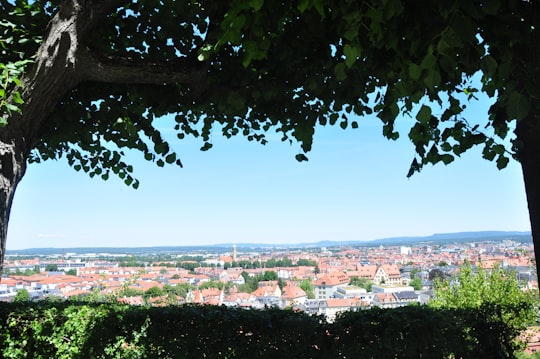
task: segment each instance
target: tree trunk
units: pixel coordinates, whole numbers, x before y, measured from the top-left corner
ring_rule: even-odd
[[[8,224],[15,191],[26,170],[26,157],[22,148],[15,140],[0,142],[0,281],[4,266],[4,262],[6,246]]]
[[[526,193],[528,205],[535,256],[535,263],[537,274],[537,278],[540,279],[540,216],[540,114],[531,114],[526,118],[518,122],[516,130],[518,149],[518,158],[521,163]]]
[[[26,162],[31,150],[41,140],[42,128],[60,100],[81,81],[77,57],[80,52],[80,34],[87,30],[83,25],[88,25],[93,19],[82,10],[92,9],[91,2],[84,7],[77,1],[73,1],[72,5],[63,7],[61,11],[52,18],[49,24],[49,30],[35,57],[35,64],[22,79],[23,87],[21,92],[24,102],[21,108],[21,113],[13,113],[7,120],[7,125],[0,129],[0,281],[4,265],[8,225],[12,203],[16,189],[26,170]]]

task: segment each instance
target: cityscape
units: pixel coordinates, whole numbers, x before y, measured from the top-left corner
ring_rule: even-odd
[[[106,298],[133,305],[146,305],[157,306],[190,303],[259,309],[268,307],[289,308],[324,316],[331,322],[339,312],[375,307],[390,308],[409,305],[413,303],[425,304],[430,301],[435,279],[452,278],[465,261],[488,270],[497,265],[514,272],[524,289],[538,288],[538,284],[533,259],[533,246],[529,235],[514,237],[499,236],[496,240],[450,240],[445,242],[411,243],[407,245],[383,245],[376,242],[369,245],[346,245],[272,248],[239,246],[223,247],[149,248],[145,250],[116,249],[106,253],[106,247],[92,253],[90,248],[76,252],[65,250],[42,250],[43,254],[35,255],[14,251],[6,256],[4,275],[0,284],[0,301],[13,301],[19,292],[28,293],[30,299],[73,299]]]

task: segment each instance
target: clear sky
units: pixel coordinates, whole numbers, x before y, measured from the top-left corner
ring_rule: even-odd
[[[228,140],[219,136],[218,130],[213,136],[213,148],[206,152],[198,151],[202,143],[197,140],[172,141],[183,162],[184,169],[171,166],[160,168],[144,161],[140,154],[129,154],[129,161],[135,166],[135,175],[142,183],[137,191],[127,187],[115,177],[106,182],[74,171],[65,161],[49,162],[30,166],[17,191],[12,211],[7,244],[7,250],[35,247],[122,246],[193,245],[252,242],[267,243],[295,243],[325,240],[341,241],[374,239],[398,236],[423,236],[438,233],[491,230],[530,231],[523,181],[519,164],[513,161],[502,171],[497,170],[496,165],[481,158],[480,148],[467,153],[450,165],[428,166],[408,180],[406,175],[415,150],[408,140],[406,128],[412,123],[411,119],[401,118],[399,128],[406,130],[396,142],[383,139],[380,121],[374,119],[360,119],[360,129],[345,131],[338,127],[317,128],[312,152],[308,154],[309,162],[298,163],[294,158],[299,146],[281,142],[276,134],[269,136],[270,143],[265,146],[239,138]],[[474,118],[485,117],[487,102],[482,100],[483,106],[468,113]],[[167,135],[173,137],[172,132],[163,127]]]

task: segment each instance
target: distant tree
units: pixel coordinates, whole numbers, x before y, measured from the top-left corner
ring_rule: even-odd
[[[238,286],[238,288],[239,292],[243,292],[250,293],[254,291],[258,288],[258,284],[259,280],[255,277],[251,276],[246,272],[244,271],[240,274],[243,276],[245,283],[241,285]]]
[[[152,298],[162,296],[164,295],[164,291],[160,287],[156,286],[152,286],[152,287],[145,291],[143,295],[146,298]]]
[[[126,285],[120,289],[118,293],[118,297],[126,297],[143,296],[145,292],[143,290],[130,287]]]
[[[289,267],[293,266],[292,260],[290,258],[284,257],[276,261],[276,266],[279,267]]]
[[[429,272],[429,276],[428,277],[430,281],[434,281],[438,280],[442,281],[446,279],[446,275],[441,269],[435,268]]]
[[[172,286],[168,284],[163,286],[163,291],[164,293],[176,295],[185,298],[187,294],[189,291],[194,289],[194,287],[188,283],[183,283]]]
[[[195,262],[189,261],[180,261],[175,265],[179,268],[188,269],[186,270],[193,271],[200,266],[200,264]]]
[[[260,280],[269,281],[273,281],[278,280],[278,276],[276,272],[267,270],[267,272],[266,270],[260,279]]]
[[[308,299],[314,299],[315,297],[313,284],[310,279],[303,279],[299,284],[300,288],[306,293]]]
[[[66,275],[76,276],[77,274],[77,270],[73,268],[71,269],[70,269],[66,271],[65,272]]]
[[[244,279],[245,282],[247,282],[251,277],[248,272],[244,271],[243,272],[242,270],[241,275]]]
[[[350,279],[350,284],[353,285],[366,289],[366,291],[371,292],[373,284],[374,284],[372,281],[365,278],[360,278],[356,276],[352,276]]]
[[[410,273],[410,278],[412,279],[416,278],[421,271],[421,269],[417,268],[413,268]]]
[[[57,264],[47,264],[45,268],[45,271],[48,272],[55,272],[59,270]]]
[[[33,272],[36,273],[40,273],[41,271],[40,267],[39,265],[35,265],[33,269]]]
[[[310,260],[301,258],[301,259],[298,260],[296,264],[298,266],[316,266],[317,264],[317,262],[313,260]]]
[[[222,289],[224,288],[225,284],[224,282],[213,280],[209,280],[211,281],[204,282],[197,287],[200,289],[217,288],[221,290]]]
[[[280,278],[278,278],[278,285],[281,291],[285,290],[284,289],[287,285],[286,281],[284,279]]]
[[[448,263],[444,261],[440,261],[437,265],[440,267],[443,267],[448,266]]]
[[[30,300],[30,295],[28,290],[26,289],[19,289],[16,294],[14,298],[14,302],[26,302]]]
[[[418,276],[415,276],[409,283],[409,285],[413,287],[415,291],[416,290],[421,290],[423,286],[422,281]]]

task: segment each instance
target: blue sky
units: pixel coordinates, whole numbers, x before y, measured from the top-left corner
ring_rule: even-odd
[[[420,236],[449,232],[495,230],[530,231],[523,181],[519,164],[512,160],[506,169],[499,171],[494,164],[481,158],[480,148],[470,151],[450,165],[429,166],[408,180],[406,175],[415,150],[407,137],[407,128],[413,120],[401,118],[398,127],[404,131],[398,141],[388,141],[382,137],[381,124],[375,118],[360,119],[360,128],[344,130],[338,127],[317,128],[312,152],[308,154],[309,162],[298,163],[294,158],[299,146],[280,142],[279,137],[271,135],[266,146],[249,142],[241,137],[228,140],[214,133],[212,150],[200,152],[201,141],[191,139],[172,142],[183,162],[184,168],[171,167],[160,168],[144,161],[140,154],[130,154],[128,160],[135,166],[135,175],[142,183],[137,191],[127,187],[115,177],[106,182],[75,171],[64,161],[53,161],[30,166],[17,191],[11,215],[7,246],[8,250],[34,247],[123,246],[192,245],[251,242],[270,243],[293,243],[332,240],[336,241],[367,240],[397,236]],[[484,100],[468,114],[474,118],[484,118],[488,102]],[[165,135],[174,136],[163,123]]]

